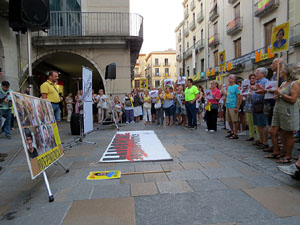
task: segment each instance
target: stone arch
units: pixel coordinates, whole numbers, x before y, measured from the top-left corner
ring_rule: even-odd
[[[99,73],[103,83],[104,88],[106,91],[107,87],[104,72],[100,69],[99,65],[90,57],[88,55],[81,53],[83,52],[79,52],[72,50],[54,50],[50,51],[47,51],[39,55],[37,56],[39,57],[34,57],[34,61],[32,63],[32,70],[44,60],[48,57],[52,57],[50,56],[59,53],[67,53],[76,55],[88,61],[96,68],[98,73]],[[26,74],[28,74],[28,64],[25,64],[27,65],[23,67],[23,76]]]

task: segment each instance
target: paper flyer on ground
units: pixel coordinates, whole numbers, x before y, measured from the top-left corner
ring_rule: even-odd
[[[87,178],[87,180],[105,180],[116,179],[120,179],[121,175],[121,171],[93,171],[91,172],[90,172]]]
[[[173,159],[166,150],[158,138],[154,131],[150,130],[145,131],[129,131],[117,132],[101,158],[99,162],[122,162],[145,161],[169,160]]]
[[[26,156],[32,179],[36,178],[39,174],[45,170],[63,155],[63,150],[60,138],[51,103],[47,100],[30,96],[15,92],[11,92],[12,100],[15,111],[22,140]]]

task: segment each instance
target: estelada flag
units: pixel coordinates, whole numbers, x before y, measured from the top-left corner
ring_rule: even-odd
[[[287,51],[289,47],[289,34],[290,26],[289,22],[287,22],[272,28],[272,46],[271,51],[273,54],[276,53],[284,51]]]

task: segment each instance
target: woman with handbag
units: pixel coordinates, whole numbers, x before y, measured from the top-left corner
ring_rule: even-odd
[[[158,97],[156,99],[156,104],[155,102],[154,106],[156,113],[156,115],[157,125],[161,125],[162,126],[164,122],[164,117],[162,105],[163,103],[163,95],[162,90],[160,87],[158,90]]]
[[[219,105],[219,101],[221,97],[220,91],[217,87],[217,83],[216,81],[212,81],[211,83],[211,87],[210,87],[212,95],[212,99],[208,99],[208,104],[210,104],[210,108],[207,111],[206,117],[207,116],[206,120],[207,126],[207,130],[212,133],[217,131],[217,120]]]

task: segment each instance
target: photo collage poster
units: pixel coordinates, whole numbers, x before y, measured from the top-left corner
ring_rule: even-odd
[[[47,100],[15,92],[12,92],[12,99],[15,113],[17,120],[26,156],[32,179],[34,179],[56,161],[63,155],[63,150],[53,110],[51,103]]]

